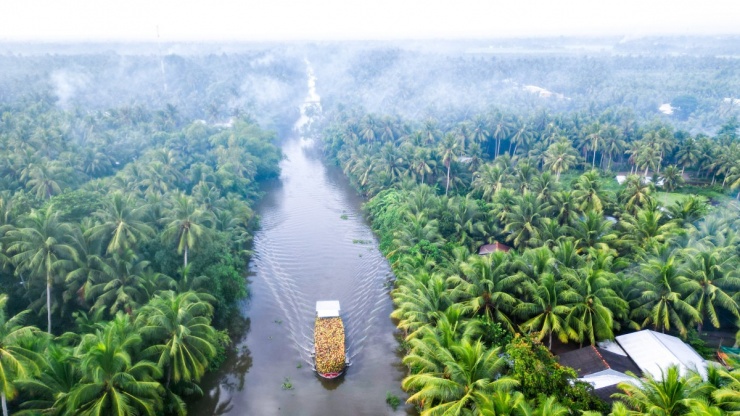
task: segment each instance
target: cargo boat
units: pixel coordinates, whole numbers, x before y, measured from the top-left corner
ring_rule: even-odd
[[[344,372],[346,364],[345,347],[345,335],[343,322],[340,313],[340,305],[338,301],[316,301],[316,313],[314,335],[315,368],[319,376],[328,379],[333,379],[338,377]]]

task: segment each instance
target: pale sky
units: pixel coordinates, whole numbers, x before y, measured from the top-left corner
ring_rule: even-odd
[[[245,41],[288,40],[450,39],[467,38],[591,35],[719,34],[740,34],[740,2],[733,0],[459,0],[452,1],[432,0],[210,0],[0,0],[0,41],[97,41],[118,40],[157,41],[157,26],[162,41],[199,41],[238,40]]]

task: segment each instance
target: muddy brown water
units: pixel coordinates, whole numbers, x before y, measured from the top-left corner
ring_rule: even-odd
[[[379,251],[377,240],[362,215],[360,199],[339,170],[324,163],[314,140],[297,132],[281,145],[286,158],[282,163],[280,178],[267,186],[266,193],[257,210],[261,218],[261,227],[254,239],[254,254],[250,263],[250,297],[242,307],[244,335],[237,340],[226,361],[218,371],[208,374],[201,382],[204,396],[188,404],[189,415],[372,415],[405,414],[413,410],[401,406],[394,412],[386,402],[387,391],[405,399],[399,385],[405,373],[394,334],[396,329],[388,315],[393,311],[387,283],[392,275],[387,261]],[[316,300],[339,300],[346,329],[347,355],[350,363],[344,375],[334,381],[319,378],[313,369],[313,326]]]

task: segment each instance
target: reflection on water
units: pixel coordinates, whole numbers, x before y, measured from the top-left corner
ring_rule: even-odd
[[[196,415],[381,415],[394,413],[385,402],[387,391],[402,397],[399,385],[404,373],[397,351],[398,345],[393,335],[395,328],[389,317],[392,307],[386,284],[391,274],[387,261],[377,249],[377,241],[362,216],[359,199],[338,170],[324,166],[313,139],[296,135],[283,143],[284,160],[280,180],[271,185],[257,209],[261,217],[261,230],[255,235],[250,282],[251,299],[243,306],[244,316],[249,316],[247,326],[219,372],[211,374],[203,380],[204,397],[190,405],[188,413]],[[346,344],[350,364],[345,375],[336,380],[323,380],[314,373],[312,355],[314,308],[316,300],[340,300],[346,331]],[[310,94],[297,127],[310,121],[306,109],[321,111],[309,71]]]

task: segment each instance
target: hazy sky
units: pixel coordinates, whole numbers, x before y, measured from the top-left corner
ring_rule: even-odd
[[[740,34],[740,14],[737,0],[559,0],[458,0],[452,1],[430,0],[208,0],[0,0],[0,40],[40,40],[45,41],[102,40],[131,40],[156,41],[158,27],[162,41],[201,40],[240,40],[413,39],[544,36],[596,34],[622,35],[671,34]]]

